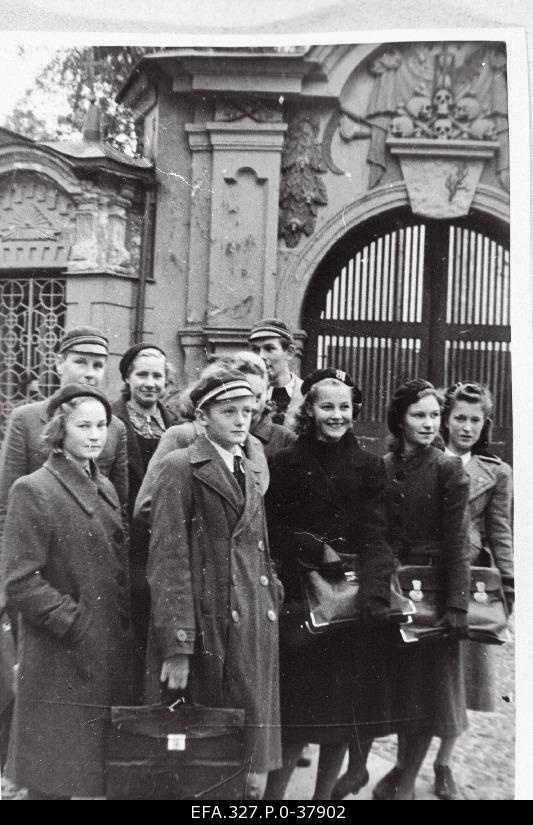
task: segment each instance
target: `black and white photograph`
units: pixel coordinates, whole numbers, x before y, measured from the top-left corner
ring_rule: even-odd
[[[171,3],[127,13],[123,2],[61,22],[62,3],[19,3],[2,33],[4,90],[0,106],[0,800],[187,800],[199,805],[278,803],[289,820],[318,800],[325,818],[339,818],[357,800],[508,800],[532,798],[529,616],[529,456],[532,345],[529,96],[525,22],[482,24],[465,2],[465,27],[412,20],[413,2],[405,23],[364,12],[364,28],[356,28],[353,7],[343,24],[340,3],[313,0],[290,15],[279,4],[238,17],[238,4],[212,2],[213,23],[203,29],[189,7],[176,31]]]

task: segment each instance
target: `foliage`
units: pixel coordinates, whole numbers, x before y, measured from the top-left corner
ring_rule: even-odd
[[[62,138],[79,138],[82,132],[85,114],[92,98],[98,102],[103,114],[104,138],[114,146],[130,154],[135,154],[137,142],[132,114],[127,108],[116,103],[115,95],[137,62],[144,54],[154,50],[147,47],[109,46],[95,46],[60,50],[47,65],[35,82],[35,86],[26,93],[17,105],[7,123],[8,127],[36,140],[58,140]]]

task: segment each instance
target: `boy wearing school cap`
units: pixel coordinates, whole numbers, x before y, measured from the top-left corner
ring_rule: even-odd
[[[301,390],[302,380],[290,370],[290,363],[295,351],[294,339],[287,325],[280,319],[264,319],[253,326],[249,338],[251,349],[262,357],[266,365],[269,381],[268,397],[276,408],[272,418],[274,422],[282,424],[298,409],[303,401]]]
[[[245,709],[245,731],[247,798],[259,798],[262,792],[260,776],[281,765],[278,682],[278,617],[281,587],[271,565],[262,497],[269,480],[261,444],[249,432],[253,392],[241,372],[222,370],[204,378],[190,394],[198,419],[205,431],[187,448],[174,450],[163,459],[154,488],[151,513],[152,531],[147,571],[152,601],[152,619],[148,649],[146,699],[159,702],[160,678],[172,690],[186,689],[194,704]],[[241,448],[246,440],[247,457]]]
[[[37,470],[44,464],[48,456],[48,451],[40,436],[47,422],[47,409],[49,398],[16,407],[13,411],[8,421],[5,437],[0,452],[0,540],[2,535],[9,491],[16,480]],[[99,330],[89,326],[77,326],[67,331],[60,342],[55,360],[56,370],[60,378],[60,388],[76,383],[99,387],[104,378],[108,354],[108,338]],[[97,462],[100,470],[114,485],[122,505],[127,501],[127,471],[126,432],[123,423],[113,416],[108,431],[106,445]]]

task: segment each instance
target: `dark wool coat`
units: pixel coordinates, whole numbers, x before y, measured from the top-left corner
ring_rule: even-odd
[[[402,564],[436,565],[441,572],[446,594],[446,607],[467,610],[470,575],[469,569],[468,512],[469,479],[459,458],[447,455],[436,447],[430,446],[403,460],[390,452],[384,459],[387,475],[387,506],[390,541]],[[394,716],[400,727],[412,725],[417,730],[428,728],[437,736],[459,735],[467,726],[461,643],[448,641],[425,645],[409,644],[394,652]]]
[[[211,443],[202,434],[189,448],[172,451],[161,463],[152,498],[152,536],[147,570],[152,600],[153,640],[149,640],[147,699],[156,702],[159,697],[159,676],[162,660],[181,653],[191,655],[191,671],[188,685],[192,701],[209,706],[245,708],[247,753],[252,760],[252,770],[263,772],[280,766],[278,639],[278,617],[280,588],[270,562],[262,493],[268,482],[268,474],[261,445],[249,436],[245,460],[246,494],[244,498],[236,481]]]
[[[48,419],[46,413],[48,399],[23,405],[14,409],[9,419],[5,436],[0,452],[0,539],[10,489],[18,478],[32,473],[43,465],[48,457],[48,449],[42,440],[41,436]],[[113,483],[119,498],[121,505],[125,506],[128,499],[128,478],[126,432],[123,424],[114,416],[108,429],[106,444],[97,461],[99,469]]]
[[[3,575],[9,604],[21,614],[18,685],[13,733],[16,784],[60,796],[100,796],[105,793],[104,740],[109,705],[130,702],[131,655],[127,550],[119,502],[112,484],[98,473],[93,481],[62,455],[52,454],[42,469],[17,481],[10,494],[5,528]]]
[[[298,560],[314,562],[313,546],[304,546],[298,534],[303,532],[315,537],[318,548],[325,542],[340,552],[356,555],[360,582],[360,602],[389,604],[390,582],[395,565],[393,555],[385,537],[384,471],[382,462],[374,455],[362,450],[351,432],[343,440],[349,471],[346,480],[354,500],[348,512],[338,501],[330,480],[310,449],[308,439],[300,438],[292,447],[277,454],[270,460],[271,480],[266,499],[272,555],[285,590],[286,602],[282,618],[280,659],[283,737],[301,741],[322,742],[348,738],[354,735],[354,725],[362,724],[362,731],[381,735],[389,732],[388,630],[363,628],[358,634],[353,628],[322,637],[306,639],[301,646],[296,645],[296,635],[291,629],[303,602]]]
[[[112,404],[113,414],[125,425],[127,444],[128,479],[128,515],[131,523],[135,502],[145,474],[145,469],[141,452],[135,431],[130,419],[125,399],[121,398]],[[158,409],[165,425],[166,429],[175,424],[176,418],[163,404],[158,403]]]
[[[505,590],[514,592],[513,540],[512,535],[512,472],[510,466],[496,456],[473,455],[464,467],[470,479],[469,505],[471,521],[469,535],[471,564],[485,566],[493,564],[498,568],[502,576]],[[472,710],[491,711],[496,710],[496,671],[498,651],[495,647],[476,643],[464,642],[467,707]]]

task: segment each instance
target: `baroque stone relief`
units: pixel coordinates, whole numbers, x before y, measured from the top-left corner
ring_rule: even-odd
[[[369,189],[381,183],[389,162],[388,138],[409,138],[439,140],[497,141],[496,170],[501,186],[509,191],[509,158],[506,56],[503,44],[427,43],[388,48],[370,61],[366,69],[373,81],[365,112],[356,111],[358,76],[351,78],[341,95],[339,108],[331,117],[324,134],[324,160],[329,169],[336,174],[345,174],[347,170],[340,167],[334,157],[335,139],[347,143],[353,140],[368,140]]]
[[[319,206],[325,206],[328,201],[326,188],[321,176],[326,170],[322,157],[321,144],[318,139],[319,127],[317,120],[305,115],[298,117],[289,124],[281,162],[279,235],[289,248],[297,247],[302,235],[310,236],[314,232]]]
[[[67,261],[74,233],[74,204],[66,194],[60,191],[50,182],[29,173],[19,173],[15,176],[7,176],[0,180],[0,238],[2,242],[1,267],[50,266],[64,266]]]

